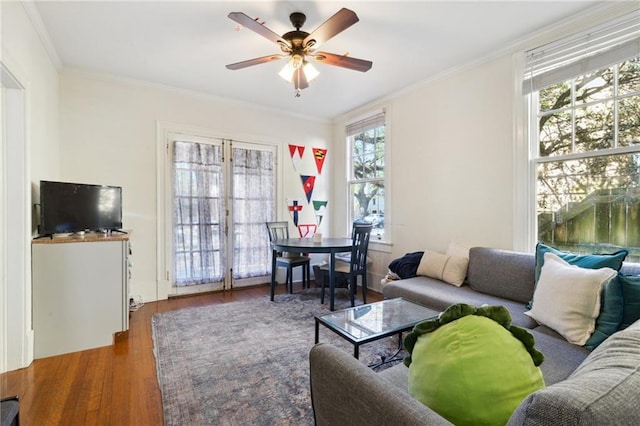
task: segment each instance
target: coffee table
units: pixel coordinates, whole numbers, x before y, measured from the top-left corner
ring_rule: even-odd
[[[333,312],[315,317],[315,343],[319,343],[319,324],[323,325],[354,345],[354,357],[359,358],[359,347],[363,344],[396,334],[399,334],[399,345],[401,345],[403,332],[411,330],[415,325],[423,320],[433,318],[439,315],[439,312],[402,298],[394,298]]]

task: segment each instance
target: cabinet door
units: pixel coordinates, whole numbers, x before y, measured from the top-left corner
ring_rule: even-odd
[[[114,332],[123,331],[123,309],[126,309],[123,280],[125,276],[125,241],[106,241],[104,242],[90,242],[39,244],[33,244],[33,285],[34,349],[36,358],[83,350],[113,344]]]

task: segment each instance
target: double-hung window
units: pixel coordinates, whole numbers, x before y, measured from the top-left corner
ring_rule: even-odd
[[[349,215],[350,222],[366,222],[373,224],[372,237],[375,240],[385,241],[385,228],[388,224],[385,220],[385,196],[389,194],[385,193],[385,129],[385,112],[381,112],[346,126],[346,132],[348,151],[348,161]]]
[[[576,252],[603,252],[619,246],[630,249],[628,260],[640,261],[640,15],[626,16],[576,35],[527,52],[526,74],[523,90],[528,99],[530,160],[535,176],[535,203],[538,241]]]

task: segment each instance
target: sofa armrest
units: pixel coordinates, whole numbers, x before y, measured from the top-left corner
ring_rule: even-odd
[[[385,424],[397,426],[434,425],[450,425],[450,423],[433,411],[397,388],[390,382],[383,378],[347,353],[330,344],[321,343],[314,346],[310,352],[310,373],[311,393],[316,426],[349,425],[360,425]]]

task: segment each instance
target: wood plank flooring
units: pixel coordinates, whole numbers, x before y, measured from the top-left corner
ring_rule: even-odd
[[[20,396],[20,418],[22,426],[45,425],[163,425],[161,396],[157,381],[151,329],[151,318],[155,313],[190,307],[231,302],[269,296],[269,285],[184,297],[174,298],[164,301],[148,303],[130,315],[130,331],[117,335],[115,345],[35,360],[29,367],[0,375],[0,397]],[[369,303],[382,300],[382,294],[371,291],[367,293]],[[285,286],[279,285],[276,292],[285,293]],[[293,291],[299,291],[300,286],[296,285]]]

